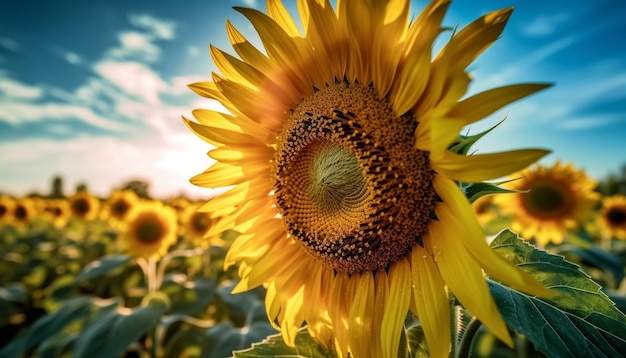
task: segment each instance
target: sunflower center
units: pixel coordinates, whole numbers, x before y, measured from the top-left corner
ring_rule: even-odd
[[[333,269],[351,274],[357,272],[374,271],[387,268],[410,250],[413,245],[422,243],[422,235],[426,233],[433,210],[436,196],[432,183],[434,172],[430,167],[428,153],[414,148],[414,134],[417,123],[412,115],[396,116],[388,102],[378,96],[373,88],[356,84],[337,84],[318,91],[300,103],[293,111],[278,137],[276,154],[272,171],[275,201],[285,223],[289,235],[301,243],[307,252]]]
[[[160,240],[163,236],[164,230],[157,218],[147,217],[138,222],[135,228],[135,235],[138,241],[145,243],[152,243]]]
[[[606,213],[606,217],[608,221],[612,224],[617,225],[621,225],[626,224],[626,211],[622,210],[623,209],[612,208]]]
[[[571,207],[566,189],[552,183],[536,183],[528,193],[522,196],[522,200],[526,209],[528,210],[531,215],[542,218],[554,218],[563,216],[570,211]]]
[[[192,215],[191,220],[191,225],[194,231],[201,234],[205,233],[209,228],[210,224],[210,222],[209,215],[203,212],[196,212]]]
[[[72,202],[72,210],[76,215],[80,216],[84,216],[89,212],[90,208],[89,202],[84,198],[78,198]]]
[[[123,218],[127,211],[129,210],[130,206],[126,201],[122,200],[116,200],[112,206],[113,208],[113,215],[117,218]]]

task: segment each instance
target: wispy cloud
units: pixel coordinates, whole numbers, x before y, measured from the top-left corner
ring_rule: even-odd
[[[175,22],[166,20],[159,19],[146,14],[133,14],[129,16],[130,23],[140,28],[147,30],[151,35],[156,37],[160,39],[170,40],[175,38],[175,30],[176,26]]]
[[[39,87],[25,84],[11,78],[0,75],[0,93],[8,99],[26,99],[30,100],[42,98],[43,94],[43,90]]]
[[[525,35],[531,37],[537,37],[551,35],[556,31],[558,27],[570,19],[570,15],[566,13],[557,13],[559,14],[547,15],[539,15],[533,18],[526,22],[522,25],[521,32]]]
[[[160,102],[159,94],[167,89],[167,85],[163,79],[155,72],[145,65],[138,62],[121,62],[108,60],[104,60],[96,64],[94,67],[95,72],[111,83],[115,85],[129,95],[139,97],[149,104],[155,104]]]

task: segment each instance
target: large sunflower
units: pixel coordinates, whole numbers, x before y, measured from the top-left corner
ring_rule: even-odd
[[[143,201],[135,203],[126,216],[125,224],[121,234],[121,241],[122,249],[132,256],[138,257],[158,259],[166,253],[171,245],[175,244],[177,239],[177,218],[175,210],[159,201],[155,200]]]
[[[535,239],[540,246],[544,246],[550,242],[557,244],[561,243],[567,235],[568,230],[576,230],[583,223],[590,219],[594,213],[593,209],[599,198],[599,194],[595,192],[596,182],[587,176],[583,170],[577,169],[570,163],[564,164],[557,162],[551,167],[537,165],[513,174],[511,178],[521,178],[505,184],[506,188],[524,191],[523,193],[496,195],[495,200],[499,207],[502,214],[510,216],[512,220],[511,229],[517,232],[526,239]]]
[[[602,206],[599,218],[598,220],[602,236],[606,238],[617,238],[622,240],[626,240],[626,196],[622,195],[615,195],[613,196],[604,198],[602,202]]]
[[[297,2],[304,35],[279,0],[269,0],[266,14],[252,9],[236,8],[254,25],[266,52],[257,49],[227,21],[227,32],[238,58],[211,46],[211,54],[221,74],[213,73],[213,81],[189,85],[198,94],[220,102],[229,114],[208,110],[194,110],[195,121],[184,120],[192,131],[217,148],[208,153],[217,163],[191,180],[194,184],[211,188],[233,187],[205,205],[204,210],[223,217],[211,232],[235,229],[242,233],[227,253],[226,267],[238,263],[241,280],[234,292],[265,286],[267,314],[288,344],[293,346],[298,329],[306,321],[310,333],[323,345],[339,355],[397,357],[403,321],[409,309],[420,318],[432,356],[447,357],[450,347],[450,312],[447,288],[504,342],[513,343],[489,292],[482,270],[503,282],[531,294],[544,294],[546,290],[528,275],[488,248],[483,232],[456,181],[477,182],[500,177],[525,167],[547,153],[543,149],[465,156],[447,150],[464,126],[479,120],[510,103],[546,87],[542,84],[523,84],[497,88],[462,100],[471,79],[464,69],[498,38],[513,9],[498,10],[481,18],[455,34],[431,62],[432,43],[439,34],[449,1],[434,1],[411,23],[409,1],[337,1],[336,12],[327,0]]]

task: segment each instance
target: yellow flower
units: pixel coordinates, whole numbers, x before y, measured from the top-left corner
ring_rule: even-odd
[[[15,204],[15,199],[8,196],[0,196],[0,224],[10,223],[12,220]]]
[[[68,198],[72,215],[74,218],[87,221],[95,219],[99,213],[100,205],[100,200],[96,197],[92,195],[85,191],[80,191],[73,195]]]
[[[64,228],[68,221],[71,216],[70,205],[67,199],[51,199],[46,201],[44,209],[45,216],[49,219],[53,226],[57,228]]]
[[[472,207],[477,218],[481,225],[485,226],[490,222],[498,217],[497,212],[494,207],[494,195],[487,195],[477,199],[472,203]]]
[[[584,222],[591,218],[594,213],[593,209],[599,198],[599,194],[595,192],[596,182],[587,176],[584,171],[574,168],[571,163],[564,164],[557,162],[551,167],[537,165],[511,175],[512,178],[521,178],[503,185],[510,189],[528,191],[524,193],[497,195],[495,200],[499,207],[502,214],[512,216],[511,229],[527,239],[536,239],[539,246],[544,246],[550,242],[560,244],[567,234],[567,230],[575,230]]]
[[[209,229],[214,225],[215,221],[207,212],[203,212],[198,210],[201,206],[201,202],[188,205],[180,216],[183,228],[182,232],[186,239],[198,246],[207,248],[210,244],[219,242],[219,237],[208,237]]]
[[[138,257],[158,259],[166,253],[171,245],[177,242],[177,218],[175,210],[170,207],[165,206],[161,201],[154,201],[141,201],[135,204],[130,211],[127,216],[124,228],[121,234],[121,241],[122,249],[132,256]]]
[[[221,74],[213,74],[213,81],[189,85],[197,93],[221,103],[230,113],[199,109],[193,112],[197,122],[184,120],[192,131],[215,147],[209,154],[217,163],[191,180],[194,184],[210,188],[231,187],[202,208],[216,217],[223,217],[210,232],[234,229],[241,233],[227,253],[226,266],[238,264],[241,280],[234,292],[241,292],[262,285],[266,288],[266,312],[287,343],[293,347],[298,329],[305,321],[313,338],[339,355],[396,357],[404,318],[409,309],[420,318],[432,356],[447,357],[450,349],[450,312],[447,288],[503,341],[513,344],[489,291],[482,270],[503,282],[533,295],[547,292],[537,281],[489,249],[470,204],[455,181],[476,182],[500,177],[525,167],[547,153],[543,149],[465,156],[447,150],[464,126],[478,121],[509,103],[547,87],[541,84],[520,84],[490,90],[460,101],[471,81],[464,69],[498,38],[513,9],[496,10],[457,32],[431,63],[431,50],[450,1],[434,1],[411,23],[410,1],[337,1],[337,12],[326,0],[298,2],[304,35],[279,0],[269,0],[266,14],[252,9],[236,8],[254,25],[267,54],[255,48],[227,21],[227,33],[239,59],[211,46],[211,54]]]
[[[31,198],[27,197],[23,197],[15,201],[15,205],[13,206],[13,210],[10,221],[14,226],[22,229],[26,227],[34,218],[36,214],[36,206],[35,201]]]
[[[130,210],[137,202],[139,198],[135,192],[131,190],[115,190],[106,202],[106,212],[110,221],[113,226],[119,226],[125,219]]]
[[[622,195],[616,195],[604,198],[602,202],[602,208],[600,214],[599,220],[598,220],[602,236],[608,238],[617,238],[622,240],[626,240],[626,196]]]

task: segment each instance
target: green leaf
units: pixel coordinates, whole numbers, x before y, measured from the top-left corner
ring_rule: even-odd
[[[201,277],[193,281],[187,281],[185,275],[179,274],[175,277],[184,277],[185,279],[179,281],[175,280],[171,276],[167,276],[162,286],[161,291],[166,292],[171,299],[172,303],[171,314],[180,314],[193,315],[206,308],[209,303],[213,298],[217,285],[214,279]]]
[[[481,138],[490,132],[503,122],[504,122],[504,119],[490,128],[484,131],[477,134],[468,136],[464,135],[460,135],[456,142],[452,144],[449,148],[449,150],[455,153],[460,154],[466,155],[474,144]]]
[[[91,298],[86,296],[81,296],[68,301],[57,311],[49,314],[39,319],[30,327],[21,333],[8,344],[0,350],[0,357],[18,357],[33,347],[39,344],[46,339],[61,331],[68,325],[78,319],[82,318],[91,308]]]
[[[164,294],[159,292],[155,292],[145,297],[141,305],[133,310],[122,308],[109,312],[91,323],[79,336],[74,347],[73,355],[79,357],[117,357],[123,354],[132,343],[136,342],[147,332],[154,327],[162,315],[168,310],[170,305],[168,297]]]
[[[492,248],[536,278],[556,294],[552,297],[540,299],[512,289],[492,280],[488,281],[491,292],[503,318],[508,325],[526,336],[538,349],[550,356],[619,356],[626,351],[626,317],[602,291],[600,286],[594,282],[574,264],[559,256],[538,249],[518,237],[518,235],[508,230],[503,230],[491,244]]]
[[[251,348],[244,350],[233,352],[233,358],[251,358],[274,357],[295,357],[325,358],[334,357],[331,353],[324,350],[309,334],[307,328],[301,328],[296,337],[295,347],[290,347],[285,344],[280,334],[273,335],[268,337],[262,342],[252,344]]]
[[[600,269],[606,273],[610,273],[613,278],[614,286],[616,286],[624,279],[625,275],[624,269],[625,263],[618,257],[609,252],[603,250],[595,245],[588,248],[577,247],[572,245],[560,245],[560,247],[554,249],[558,249],[558,253],[563,255],[571,261],[575,261],[580,264],[595,267]]]
[[[412,358],[426,358],[431,357],[426,343],[426,339],[421,325],[416,325],[409,328],[405,331],[407,342],[408,340],[409,352],[409,356]]]
[[[481,182],[477,183],[463,183],[461,187],[469,201],[472,203],[479,198],[484,196],[493,194],[512,193],[519,193],[520,191],[503,188],[498,186],[506,182],[491,183],[487,182]]]
[[[126,255],[109,255],[97,260],[92,262],[87,265],[80,273],[76,278],[76,282],[92,279],[106,274],[116,268],[128,262],[130,256]]]

